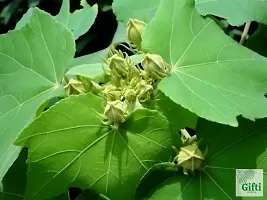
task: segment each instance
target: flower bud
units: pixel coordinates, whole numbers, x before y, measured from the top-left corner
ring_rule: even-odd
[[[105,88],[102,93],[103,93],[104,97],[109,101],[113,101],[122,99],[121,98],[121,94],[122,95],[120,90],[116,89],[118,88],[112,85],[108,85],[103,88]]]
[[[154,79],[160,80],[164,78],[166,75],[168,66],[166,62],[162,59],[162,57],[156,54],[146,54],[144,58],[141,63],[148,76],[150,76]]]
[[[77,95],[86,93],[86,90],[84,84],[80,81],[74,79],[70,79],[70,80],[66,86],[64,87],[66,95],[68,96],[73,95]]]
[[[186,175],[188,171],[192,171],[193,172],[195,170],[200,169],[201,166],[204,160],[204,157],[201,151],[198,146],[197,142],[193,142],[193,143],[187,146],[183,147],[181,147],[179,153],[177,157],[177,161],[179,166],[183,167],[184,172]]]
[[[136,19],[129,19],[128,23],[127,24],[127,37],[129,41],[133,43],[136,47],[140,49],[141,48],[142,36],[144,30],[146,26],[146,24],[142,21],[140,21]]]
[[[141,81],[137,86],[137,89],[138,93],[137,98],[138,98],[140,102],[144,102],[150,100],[151,96],[152,92],[153,94],[153,89],[152,85],[148,84],[146,81],[142,80]]]
[[[137,95],[135,90],[130,88],[129,88],[125,90],[124,95],[125,99],[127,99],[129,101],[134,101],[135,100]]]
[[[118,100],[114,101],[108,101],[106,106],[105,109],[104,114],[107,118],[108,120],[116,123],[120,123],[125,121],[124,114],[124,103],[122,101]]]
[[[134,78],[139,77],[140,77],[140,72],[139,70],[128,56],[126,56],[125,60],[126,62],[128,71],[127,76],[127,80],[130,81]]]
[[[135,88],[138,84],[139,82],[140,84],[140,79],[141,81],[140,77],[133,77],[130,81],[129,85],[131,86],[129,87]]]
[[[127,66],[125,62],[125,59],[116,54],[115,54],[110,58],[108,60],[108,65],[111,71],[111,75],[117,78],[119,78],[123,77],[127,75]]]

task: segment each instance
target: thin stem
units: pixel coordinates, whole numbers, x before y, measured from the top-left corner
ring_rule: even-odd
[[[247,37],[249,29],[250,29],[251,22],[247,22],[245,25],[241,38],[239,44],[243,45]]]

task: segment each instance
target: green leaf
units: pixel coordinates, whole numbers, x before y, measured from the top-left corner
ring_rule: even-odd
[[[259,26],[257,30],[250,36],[247,42],[246,46],[250,49],[262,55],[263,56],[267,57],[267,47],[266,49],[267,41],[267,25],[261,24],[259,24]]]
[[[98,194],[90,190],[84,190],[86,191],[82,192],[83,193],[79,195],[75,200],[86,200],[90,199],[97,200],[110,200],[110,199],[101,194]]]
[[[255,21],[267,24],[267,3],[266,1],[254,0],[238,1],[240,0],[214,0],[210,1],[204,0],[195,0],[196,8],[200,14],[204,15],[208,15],[209,14],[221,17],[227,19],[231,25],[238,26],[250,21]]]
[[[120,22],[118,22],[117,30],[116,31],[113,38],[111,43],[113,44],[122,43],[120,42],[125,42],[126,40],[126,25],[124,23]]]
[[[19,156],[3,178],[3,190],[0,189],[0,199],[3,200],[23,200],[24,198],[24,193],[26,186],[27,174],[26,176],[27,168],[26,162],[27,156],[27,150],[23,149],[20,154]]]
[[[23,131],[15,143],[29,148],[29,152],[28,161],[30,169],[28,173],[28,183],[26,191],[26,199],[31,199],[33,200],[49,198],[64,191],[69,187],[78,187],[82,189],[91,189],[112,199],[131,199],[134,195],[135,187],[142,176],[152,165],[169,159],[172,151],[173,138],[178,140],[177,135],[170,131],[168,121],[156,111],[151,111],[144,109],[135,111],[126,122],[121,125],[119,130],[114,130],[102,123],[98,113],[104,113],[104,107],[102,99],[90,93],[86,95],[73,96],[58,103],[45,112]]]
[[[27,11],[17,23],[15,29],[16,30],[18,30],[25,26],[30,19],[32,15],[34,9],[33,8],[29,8]]]
[[[155,98],[152,103],[153,108],[157,110],[165,116],[168,120],[174,129],[176,131],[180,131],[179,130],[187,127],[191,128],[195,130],[197,124],[198,116],[177,104],[172,101],[167,97],[160,91],[157,91]]]
[[[127,41],[126,40],[126,29],[125,24],[119,22],[117,28],[110,46],[102,50],[95,52],[91,54],[86,55],[74,58],[72,63],[70,64],[69,68],[71,68],[80,65],[86,64],[90,64],[101,63],[103,60],[103,58],[108,58],[108,54],[110,49],[113,44],[116,44]]]
[[[136,65],[142,62],[143,58],[144,58],[145,54],[135,54],[131,56],[130,57],[130,58],[134,63]]]
[[[93,80],[98,79],[104,77],[104,72],[102,67],[102,63],[96,63],[94,64],[85,64],[76,66],[70,69],[66,74],[68,76],[73,76],[77,75],[85,77]]]
[[[130,0],[114,0],[113,4],[112,5],[113,10],[116,16],[118,21],[121,21],[127,23],[129,18],[133,18],[141,20],[145,22],[149,22],[153,17],[158,7],[160,0],[134,0],[136,1]]]
[[[74,34],[75,39],[77,39],[88,31],[94,22],[96,18],[98,12],[98,8],[97,4],[91,7],[87,2],[86,0],[81,0],[81,5],[83,8],[79,10],[77,10],[72,13],[70,13],[70,9],[69,0],[63,0],[62,6],[59,13],[55,18],[60,22],[61,22],[66,25],[69,29],[73,31],[73,36]]]
[[[60,84],[68,62],[74,57],[74,40],[71,32],[62,25],[56,21],[48,14],[36,8],[33,11],[32,16],[26,27],[16,31],[11,31],[7,34],[0,36],[0,58],[1,62],[0,67],[0,106],[0,128],[1,132],[0,137],[0,182],[4,175],[17,157],[21,148],[11,145],[15,139],[19,134],[35,117],[36,112],[40,105],[48,99],[61,94],[64,92]]]
[[[201,117],[213,121],[234,126],[238,125],[236,116],[241,115],[249,119],[262,118],[267,116],[266,108],[267,102],[265,96],[266,86],[261,83],[266,80],[267,68],[266,69],[267,59],[248,49],[242,46],[226,35],[214,21],[209,18],[202,18],[195,10],[193,0],[182,1],[170,0],[164,0],[161,4],[153,20],[148,24],[143,36],[143,48],[147,52],[160,54],[172,67],[171,73],[159,83],[158,87],[171,100]]]
[[[144,199],[158,187],[158,185],[162,184],[163,182],[176,175],[181,171],[179,167],[176,165],[170,162],[165,162],[167,163],[160,163],[155,165],[147,171],[147,172],[142,178],[136,189],[136,194],[135,199],[138,200]]]
[[[70,68],[77,66],[83,65],[99,63],[102,62],[103,59],[101,58],[107,58],[108,56],[109,48],[107,48],[87,55],[74,58],[72,62],[69,67]]]
[[[195,199],[197,194],[199,199],[219,200],[232,199],[245,199],[236,197],[236,169],[263,169],[263,183],[267,181],[266,171],[267,173],[267,164],[266,160],[267,154],[266,148],[267,138],[267,120],[264,119],[253,122],[241,118],[239,127],[235,128],[206,121],[202,119],[198,122],[197,134],[199,139],[203,138],[204,142],[208,145],[208,153],[203,170],[192,175],[187,176],[182,174],[174,176],[167,181],[158,186],[156,191],[148,199],[158,200],[165,199],[167,195],[169,199]],[[263,189],[264,197],[259,199],[264,199],[267,194],[267,190]]]

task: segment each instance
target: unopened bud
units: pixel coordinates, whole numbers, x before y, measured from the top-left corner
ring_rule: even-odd
[[[127,75],[127,67],[125,61],[125,59],[116,54],[115,54],[110,58],[108,60],[108,64],[111,71],[111,75],[117,78],[119,78],[123,77]]]
[[[135,90],[130,88],[128,90],[127,88],[125,92],[124,93],[125,100],[126,99],[129,101],[134,101],[135,100],[137,95]]]
[[[146,54],[143,60],[142,61],[142,66],[146,72],[149,77],[150,75],[153,79],[157,80],[160,80],[164,78],[166,75],[168,67],[167,63],[162,59],[162,57],[156,54]]]
[[[120,100],[121,98],[121,91],[117,89],[118,88],[112,85],[108,85],[103,88],[105,88],[102,93],[103,93],[103,94],[106,99],[106,100],[111,101]]]
[[[109,120],[116,123],[121,123],[125,121],[124,114],[124,103],[118,100],[114,101],[108,101],[106,106],[105,109],[104,114],[107,118]]]
[[[152,85],[147,83],[147,82],[143,80],[137,85],[137,89],[138,93],[137,98],[138,98],[140,102],[144,102],[150,100],[151,96],[153,92],[153,88]]]
[[[74,79],[70,79],[70,80],[66,86],[64,87],[66,95],[68,96],[73,95],[77,95],[86,93],[86,90],[84,84],[80,81]]]
[[[138,84],[139,82],[140,84],[140,80],[141,80],[139,76],[135,76],[137,77],[133,77],[130,81],[129,85],[131,86],[129,87],[135,88]]]
[[[186,172],[190,171],[194,171],[201,168],[201,166],[204,160],[204,158],[203,154],[199,148],[197,142],[193,142],[193,143],[187,146],[183,147],[181,147],[178,155],[177,158],[178,165],[179,165],[184,168],[183,169],[185,174],[189,174]]]
[[[146,24],[142,21],[140,21],[136,19],[129,19],[129,20],[127,24],[127,36],[129,41],[133,43],[136,47],[140,49],[141,47],[142,39],[142,35],[144,30],[146,26]]]

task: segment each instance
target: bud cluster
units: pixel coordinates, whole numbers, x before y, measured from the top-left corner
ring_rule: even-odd
[[[136,66],[127,54],[116,50],[112,50],[108,59],[104,61],[103,69],[108,76],[110,81],[102,86],[102,94],[107,103],[104,113],[105,119],[108,120],[104,123],[110,124],[114,124],[116,128],[119,124],[124,122],[126,117],[138,107],[140,107],[142,103],[146,102],[150,100],[153,94],[154,90],[153,86],[155,82],[160,80],[165,77],[168,70],[168,66],[159,55],[153,54],[146,54],[143,59],[142,62],[137,65]]]

